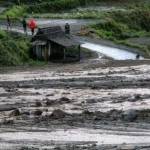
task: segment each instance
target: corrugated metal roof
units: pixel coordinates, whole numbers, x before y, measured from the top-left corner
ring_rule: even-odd
[[[43,41],[37,40],[33,42],[32,43],[33,46],[38,45],[46,45],[46,41]]]
[[[50,38],[50,40],[65,47],[77,46],[81,44],[75,40],[74,41],[71,37],[67,36],[62,37]]]
[[[65,47],[68,47],[80,45],[80,43],[75,40],[72,36],[68,35],[67,36],[63,30],[62,30],[60,26],[53,26],[55,27],[40,28],[36,35],[34,36],[33,41],[38,40],[49,40]]]

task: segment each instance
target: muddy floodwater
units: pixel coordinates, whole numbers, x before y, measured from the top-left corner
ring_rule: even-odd
[[[50,66],[33,68],[15,69],[11,68],[7,69],[1,68],[0,73],[0,149],[5,150],[102,150],[146,150],[150,149],[150,68],[149,64],[139,62],[139,65],[134,65],[134,61],[129,65],[122,65],[110,63],[107,65],[108,61],[104,60],[98,61],[95,60],[91,61],[72,64],[51,64]]]

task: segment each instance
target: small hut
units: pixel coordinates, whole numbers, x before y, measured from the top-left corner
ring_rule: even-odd
[[[78,42],[70,35],[65,34],[65,33],[61,28],[60,26],[53,26],[55,27],[51,27],[39,28],[37,33],[32,39],[32,54],[34,57],[35,58],[39,60],[52,61],[76,61],[80,60],[80,43]]]

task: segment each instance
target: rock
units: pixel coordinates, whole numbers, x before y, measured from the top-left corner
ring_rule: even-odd
[[[136,146],[126,145],[123,144],[123,145],[118,146],[117,150],[136,150]]]
[[[140,94],[137,94],[133,96],[129,99],[127,100],[130,102],[135,102],[140,100],[141,98]]]
[[[30,112],[29,111],[25,111],[20,114],[25,115],[29,116],[30,114]]]
[[[141,98],[140,94],[136,94],[138,95],[135,95],[135,99],[137,100],[141,99]]]
[[[35,110],[33,113],[33,115],[37,116],[41,116],[42,114],[42,110]]]
[[[88,111],[90,110],[86,110],[82,112],[84,113],[83,114],[88,116],[92,116],[93,114],[93,112]]]
[[[24,146],[19,149],[20,150],[41,150],[38,148],[30,147],[26,146],[28,147]]]
[[[147,120],[148,121],[150,117],[150,109],[142,109],[144,110],[139,110],[138,113],[138,119]]]
[[[48,109],[44,109],[46,110],[43,110],[42,115],[44,117],[48,117],[49,116]]]
[[[58,100],[53,100],[45,99],[46,101],[45,105],[46,103],[46,106],[58,105],[57,104],[59,105],[60,104],[70,103],[70,99],[65,97],[63,97]]]
[[[0,112],[6,111],[10,111],[18,109],[17,108],[13,106],[15,105],[11,105],[7,104],[5,105],[0,105]]]
[[[42,95],[38,92],[34,93],[37,95]]]
[[[71,93],[69,92],[63,92],[62,94],[63,94],[67,95]]]
[[[66,97],[63,97],[59,99],[60,101],[60,103],[70,103],[70,99]]]
[[[50,93],[52,94],[47,94],[46,97],[53,96],[54,96],[54,93]]]
[[[8,92],[17,92],[18,90],[14,88],[5,88],[5,91]]]
[[[134,102],[139,101],[137,99],[133,98],[132,99],[128,99],[129,102]]]
[[[67,84],[66,89],[70,89],[70,86],[68,85]]]
[[[114,110],[109,111],[109,114],[108,112],[107,117],[110,117],[111,120],[115,120],[120,119],[121,113],[121,111],[113,109]]]
[[[45,106],[50,106],[56,104],[56,101],[48,99],[44,99],[46,100],[45,104],[47,105]]]
[[[64,150],[59,147],[55,147],[54,150]]]
[[[98,101],[98,99],[86,99],[86,103],[91,103],[91,104],[99,102]]]
[[[20,111],[18,110],[20,109],[17,109],[13,110],[10,114],[10,116],[17,116],[21,115]]]
[[[50,116],[50,118],[57,119],[63,118],[68,114],[63,111],[59,109],[56,110],[54,110]]]
[[[7,125],[12,124],[14,123],[14,119],[12,118],[8,118],[10,119],[5,119],[3,120],[3,124]]]
[[[136,110],[134,110],[130,109],[132,110],[128,110],[123,113],[123,120],[132,122],[136,120],[138,116],[138,115]]]
[[[38,101],[36,101],[35,106],[37,107],[41,107],[42,105],[42,103]]]

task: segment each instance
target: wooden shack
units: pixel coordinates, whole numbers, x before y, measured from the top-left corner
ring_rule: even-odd
[[[37,33],[32,39],[32,54],[34,57],[35,58],[39,60],[52,61],[76,61],[80,60],[80,43],[75,40],[71,35],[66,35],[64,31],[62,30],[60,26],[53,26],[55,27],[51,27],[39,28]]]

